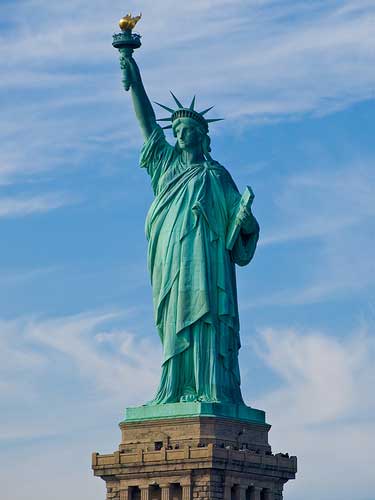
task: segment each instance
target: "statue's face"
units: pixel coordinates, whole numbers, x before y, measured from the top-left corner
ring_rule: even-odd
[[[201,147],[201,135],[198,129],[196,121],[190,118],[180,118],[178,125],[174,129],[179,147],[183,150],[193,150]]]

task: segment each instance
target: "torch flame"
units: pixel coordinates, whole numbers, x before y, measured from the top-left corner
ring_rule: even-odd
[[[132,30],[140,19],[141,19],[142,15],[141,12],[139,16],[132,17],[130,13],[127,14],[127,15],[122,18],[119,22],[120,29],[124,31],[131,30]]]

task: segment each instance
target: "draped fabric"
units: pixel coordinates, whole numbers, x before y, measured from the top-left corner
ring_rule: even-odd
[[[238,351],[240,347],[235,271],[235,264],[246,265],[254,254],[260,227],[255,223],[256,228],[252,234],[240,234],[231,253],[226,249],[225,242],[228,225],[237,212],[241,196],[228,171],[217,162],[206,162],[189,166],[183,164],[180,153],[167,142],[161,128],[157,126],[141,151],[141,167],[145,167],[150,176],[155,198],[149,210],[146,221],[146,233],[148,241],[148,265],[152,282],[155,322],[163,347],[162,377],[153,404],[181,401],[189,395],[193,400],[238,403],[242,402],[238,361]]]

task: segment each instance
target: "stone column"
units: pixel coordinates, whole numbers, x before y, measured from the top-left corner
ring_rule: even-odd
[[[274,500],[274,498],[275,498],[271,489],[267,488],[265,489],[264,490],[264,500]]]
[[[146,486],[141,486],[139,487],[141,492],[141,500],[149,500],[149,487],[148,485]]]
[[[170,484],[159,484],[159,485],[161,489],[161,500],[171,500],[171,489]]]
[[[260,500],[261,497],[260,496],[262,488],[257,486],[252,486],[250,492],[250,500]]]
[[[246,497],[247,485],[244,485],[240,484],[239,486],[238,484],[236,495],[236,500],[246,500]]]
[[[181,485],[182,489],[182,500],[191,500],[191,485],[189,484],[187,485]]]
[[[280,481],[278,486],[275,488],[273,493],[272,500],[283,500],[283,482]]]
[[[232,479],[226,478],[224,488],[224,500],[231,500],[231,489],[233,485]]]
[[[127,487],[125,488],[120,490],[120,500],[130,500],[129,497],[129,488]]]
[[[227,481],[225,481],[224,490],[224,500],[231,500],[232,498],[232,483],[230,483]]]

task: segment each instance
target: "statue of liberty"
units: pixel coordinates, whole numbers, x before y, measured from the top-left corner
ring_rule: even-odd
[[[148,241],[148,264],[152,286],[155,322],[163,347],[163,356],[161,380],[152,404],[199,401],[238,404],[242,403],[238,357],[240,345],[235,265],[244,266],[250,262],[255,252],[259,234],[259,226],[250,209],[252,198],[245,203],[228,171],[210,156],[209,122],[217,121],[204,116],[211,108],[198,112],[195,108],[195,97],[187,108],[172,94],[177,109],[159,105],[171,114],[161,120],[170,122],[165,128],[171,128],[176,139],[175,146],[168,143],[162,128],[158,125],[153,108],[144,88],[139,69],[130,51],[123,50],[121,60],[126,91],[130,88],[135,113],[145,140],[141,151],[140,164],[148,173],[155,197],[146,218],[146,233]]]

